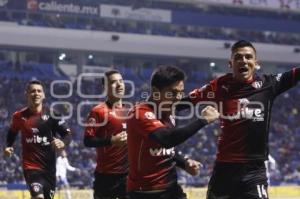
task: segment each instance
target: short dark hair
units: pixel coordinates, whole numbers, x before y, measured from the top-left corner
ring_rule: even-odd
[[[106,79],[110,78],[108,77],[114,74],[121,74],[120,71],[119,71],[115,69],[111,69],[113,70],[109,70],[104,73],[104,78],[102,78],[101,82],[103,86],[105,83],[105,79]]]
[[[160,90],[171,85],[172,84],[178,81],[182,81],[185,80],[186,76],[184,72],[179,68],[175,66],[169,65],[162,65],[153,71],[151,78],[151,86],[160,89]]]
[[[40,80],[34,79],[36,80],[29,80],[31,81],[27,82],[26,87],[26,91],[28,91],[31,85],[35,84],[40,85],[43,87],[44,87],[42,82]]]
[[[252,43],[248,41],[244,40],[240,40],[236,42],[236,44],[235,42],[231,48],[231,52],[233,53],[239,48],[247,47],[251,47],[254,51],[256,54],[256,50]]]

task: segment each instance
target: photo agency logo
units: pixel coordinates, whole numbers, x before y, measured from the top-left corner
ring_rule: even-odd
[[[91,117],[87,120],[89,114],[93,107],[106,100],[108,86],[108,81],[104,74],[105,73],[82,73],[72,82],[69,80],[55,80],[51,82],[50,90],[51,98],[57,99],[50,106],[51,110],[58,110],[62,115],[56,115],[51,112],[53,118],[68,120],[72,118],[76,115],[76,123],[82,126],[95,126],[97,127],[106,125],[111,114],[118,119],[125,120],[134,117],[138,118],[147,116],[136,114],[128,114],[129,110],[135,106],[136,102],[129,101],[135,98],[136,84],[130,80],[124,80],[125,88],[125,94],[120,95],[116,89],[112,89],[112,95],[118,98],[122,98],[122,103],[125,107],[122,114],[116,114],[117,108],[113,105],[110,111],[106,112],[100,122],[97,118]],[[261,102],[255,101],[251,101],[245,98],[235,100],[234,103],[230,102],[201,101],[194,104],[189,101],[177,101],[187,96],[183,92],[179,93],[169,92],[160,93],[160,92],[151,93],[151,97],[161,103],[147,102],[153,107],[154,119],[162,118],[165,113],[169,113],[179,120],[188,120],[194,118],[203,119],[201,112],[202,109],[207,106],[211,106],[215,108],[219,111],[221,119],[232,121],[243,119],[251,120],[255,122],[264,121],[264,106]],[[142,92],[140,98],[143,101],[147,100],[150,96],[150,92]],[[187,110],[184,114],[178,114],[177,107],[184,106]]]
[[[81,73],[74,81],[66,80],[55,80],[51,82],[50,87],[50,93],[51,97],[55,99],[50,105],[50,110],[56,110],[61,114],[58,115],[51,111],[51,115],[53,118],[61,120],[61,119],[68,120],[72,118],[76,115],[76,123],[84,127],[89,126],[103,126],[107,124],[107,121],[110,114],[114,114],[108,112],[105,115],[103,120],[99,121],[90,118],[88,122],[87,120],[88,113],[92,110],[92,107],[98,105],[101,101],[105,102],[108,88],[108,81],[104,74],[105,73]],[[134,97],[135,89],[135,85],[133,81],[129,80],[124,80],[125,88],[128,92],[121,96],[116,89],[112,89],[112,95],[118,98],[123,98],[123,104],[127,107],[133,107],[132,103],[125,100]],[[122,119],[127,119],[123,116],[122,114]],[[114,110],[114,107],[111,108]]]

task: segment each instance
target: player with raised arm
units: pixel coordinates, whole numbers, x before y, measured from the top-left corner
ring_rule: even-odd
[[[273,102],[278,95],[293,87],[300,79],[300,69],[299,67],[283,73],[274,75],[258,75],[254,73],[258,65],[258,60],[255,47],[248,41],[242,40],[235,43],[231,49],[231,56],[229,62],[232,72],[213,80],[202,88],[193,90],[186,99],[182,100],[186,102],[191,102],[195,105],[203,103],[212,102],[218,106],[221,117],[221,133],[218,140],[218,146],[215,163],[211,179],[208,186],[207,199],[268,199],[268,186],[265,166],[264,161],[268,159],[269,149],[269,131],[270,119]]]
[[[147,101],[139,103],[130,111],[127,123],[128,140],[129,174],[127,182],[128,190],[130,199],[186,199],[186,195],[178,184],[177,179],[176,166],[180,167],[192,175],[199,174],[200,162],[190,159],[186,159],[175,151],[174,147],[182,143],[190,137],[194,135],[200,129],[207,124],[215,120],[219,117],[219,113],[213,107],[206,107],[202,112],[203,119],[199,119],[183,127],[175,128],[175,121],[172,112],[173,104],[181,99],[183,94],[185,74],[178,67],[172,66],[161,66],[154,71],[151,78],[151,95]]]

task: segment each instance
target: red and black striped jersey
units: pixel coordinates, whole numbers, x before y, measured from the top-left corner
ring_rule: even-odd
[[[266,160],[268,157],[268,144],[270,117],[273,101],[278,95],[294,86],[300,79],[300,68],[295,68],[292,70],[281,74],[273,75],[254,76],[252,81],[245,83],[241,83],[234,79],[232,74],[227,74],[210,82],[202,88],[193,90],[189,95],[189,99],[194,105],[199,104],[207,104],[211,103],[218,107],[218,109],[221,114],[221,133],[218,140],[217,161],[228,162],[245,162],[253,160]]]
[[[175,152],[174,148],[167,149],[163,147],[154,140],[153,140],[148,136],[159,128],[170,128],[174,127],[174,122],[171,117],[164,119],[158,119],[152,106],[146,102],[144,103],[138,104],[130,111],[128,121],[127,119],[128,137],[128,155],[130,168],[129,171],[129,175],[127,179],[127,186],[128,191],[144,191],[163,190],[177,183],[176,164],[174,160]]]
[[[110,139],[114,135],[121,133],[122,131],[126,131],[126,125],[125,118],[128,112],[125,107],[110,107],[105,103],[103,102],[93,108],[88,117],[87,121],[88,125],[85,130],[85,136],[90,137],[96,137],[106,139]],[[119,146],[109,145],[105,146],[97,147],[96,151],[97,153],[97,164],[96,171],[100,173],[111,174],[121,174],[129,172],[128,171],[127,145]]]
[[[51,146],[51,142],[59,133],[59,137],[64,137],[71,132],[65,121],[61,119],[60,120],[55,112],[54,118],[51,114],[49,110],[43,109],[41,113],[35,113],[31,112],[29,108],[24,108],[13,113],[12,122],[10,128],[9,133],[16,134],[21,133],[22,151],[22,155],[23,169],[34,169],[51,171],[55,171],[56,159],[56,154],[55,149]]]

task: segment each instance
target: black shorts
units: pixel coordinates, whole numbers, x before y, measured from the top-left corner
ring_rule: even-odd
[[[177,184],[173,186],[162,192],[156,193],[137,192],[130,192],[129,195],[129,199],[187,199],[187,197],[180,185]]]
[[[268,199],[268,186],[266,174],[266,169],[264,161],[252,161],[254,162],[242,163],[230,163],[216,162],[213,171],[213,173],[208,186],[207,199]]]
[[[127,199],[126,187],[126,183],[127,173],[125,174],[103,174],[96,172],[94,173],[95,179],[93,186],[94,194],[94,199],[117,199],[115,198],[122,199]]]
[[[53,199],[54,197],[56,181],[55,171],[52,172],[39,170],[24,170],[24,176],[31,195],[32,197],[36,197],[38,195],[43,194],[45,199]]]

